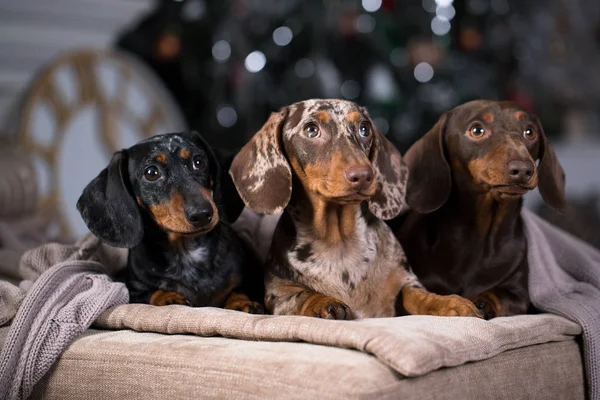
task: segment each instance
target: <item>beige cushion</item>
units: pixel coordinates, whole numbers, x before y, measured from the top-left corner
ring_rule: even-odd
[[[95,327],[175,334],[195,334],[201,336],[223,336],[241,339],[275,341],[301,341],[334,347],[351,348],[374,355],[379,361],[405,376],[420,376],[442,367],[448,367],[489,358],[506,350],[553,341],[571,340],[582,331],[579,325],[561,317],[548,314],[515,316],[487,321],[475,318],[452,317],[412,316],[397,318],[378,318],[355,321],[334,321],[308,317],[252,315],[234,311],[212,308],[194,308],[182,306],[157,307],[139,304],[120,305],[102,314],[95,323]]]
[[[205,338],[188,335],[166,335],[128,331],[91,331],[71,345],[45,379],[37,385],[33,398],[58,399],[135,399],[146,400],[220,398],[253,399],[268,398],[289,399],[336,398],[343,399],[366,398],[439,399],[545,399],[550,398],[583,399],[583,374],[578,346],[574,340],[537,345],[509,351],[487,360],[439,370],[419,378],[403,378],[369,355],[357,351],[302,343],[244,341],[217,337]]]

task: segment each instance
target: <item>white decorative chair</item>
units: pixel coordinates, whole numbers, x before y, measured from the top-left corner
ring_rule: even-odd
[[[53,215],[52,229],[62,238],[75,239],[85,233],[87,229],[75,207],[78,198],[86,184],[104,168],[114,152],[129,146],[146,137],[161,133],[186,130],[186,123],[171,96],[153,73],[134,58],[121,52],[98,50],[79,50],[62,55],[41,70],[26,92],[19,108],[17,139],[31,153],[38,183],[39,199],[39,212]]]

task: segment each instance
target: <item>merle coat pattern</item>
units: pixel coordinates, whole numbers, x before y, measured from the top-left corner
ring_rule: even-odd
[[[234,221],[244,206],[239,198],[228,175],[221,172],[222,164],[228,165],[228,157],[214,151],[195,131],[154,136],[115,154],[108,165],[84,190],[77,204],[78,209],[90,230],[110,246],[130,248],[127,272],[127,283],[131,301],[156,305],[181,304],[222,307],[255,313],[263,312],[263,272],[256,257],[245,245],[226,221]]]
[[[266,267],[266,288],[265,303],[268,310],[276,314],[290,314],[340,319],[360,317],[391,317],[405,311],[414,314],[480,316],[474,304],[458,296],[439,296],[425,291],[408,265],[402,249],[390,229],[382,220],[396,217],[403,205],[407,172],[400,154],[390,142],[376,130],[365,109],[349,101],[312,99],[294,104],[272,114],[260,131],[246,144],[233,160],[230,173],[242,199],[249,208],[260,213],[273,214],[284,211],[275,232]]]

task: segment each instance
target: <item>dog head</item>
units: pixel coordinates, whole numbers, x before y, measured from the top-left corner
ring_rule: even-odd
[[[145,229],[144,216],[148,216],[153,223],[166,233],[178,235],[193,235],[207,233],[215,227],[221,216],[234,221],[244,207],[235,191],[227,190],[227,174],[221,173],[222,163],[227,164],[227,156],[218,156],[197,132],[187,132],[158,135],[142,141],[128,149],[115,153],[107,167],[87,185],[77,203],[77,208],[91,232],[111,246],[133,248],[143,239]]]
[[[381,219],[391,219],[399,213],[404,201],[404,190],[406,182],[406,168],[398,151],[384,136],[379,133],[365,109],[350,101],[313,99],[294,104],[272,114],[266,123],[242,149],[233,160],[230,173],[242,199],[249,208],[259,213],[272,214],[281,212],[291,198],[293,173],[307,192],[331,202],[341,204],[357,204],[366,200],[372,213]]]
[[[409,170],[407,190],[407,203],[415,210],[422,213],[428,213],[441,207],[449,197],[453,181],[479,192],[488,192],[497,202],[518,198],[538,185],[541,194],[546,203],[556,210],[564,212],[567,207],[564,190],[565,180],[563,169],[545,135],[539,119],[514,103],[478,100],[466,103],[444,114],[432,129],[408,150],[405,157]]]

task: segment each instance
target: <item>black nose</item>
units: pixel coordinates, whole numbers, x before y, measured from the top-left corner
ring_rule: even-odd
[[[371,183],[373,179],[373,171],[371,167],[367,165],[360,165],[356,166],[353,166],[346,169],[344,174],[347,181],[354,187],[360,190],[360,189],[367,188]]]
[[[213,217],[213,212],[212,208],[199,208],[197,209],[191,209],[185,210],[185,215],[188,221],[192,224],[196,226],[202,226],[206,225],[210,223]]]
[[[507,170],[509,179],[517,183],[525,183],[529,181],[532,176],[534,172],[534,164],[530,161],[512,161],[507,164]]]

